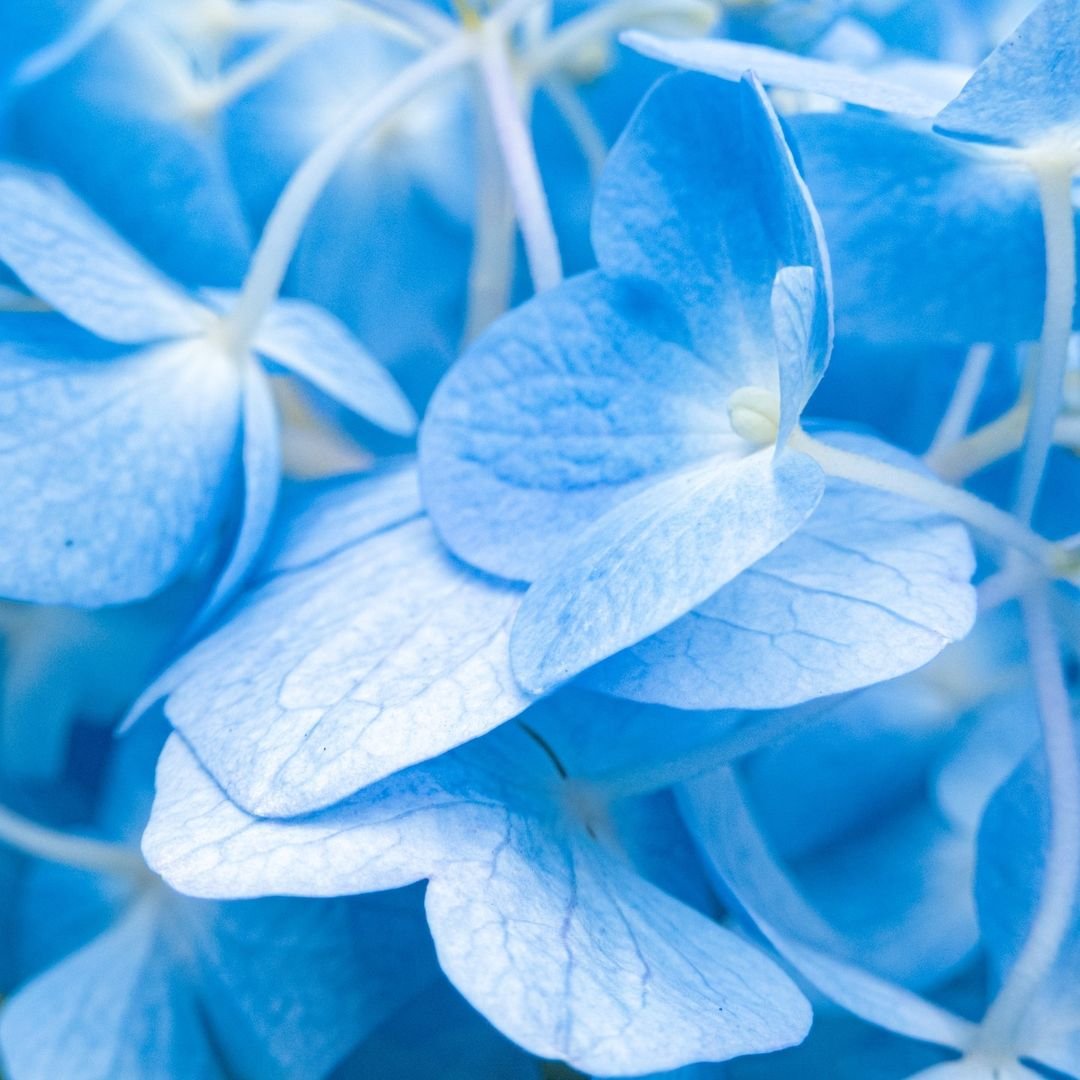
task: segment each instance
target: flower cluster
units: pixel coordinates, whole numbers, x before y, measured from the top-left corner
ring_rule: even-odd
[[[633,1076],[688,1080],[1080,1078],[1080,390],[1077,225],[1080,160],[1080,0],[34,0],[0,13],[0,881],[0,1071],[6,1080],[509,1080]]]

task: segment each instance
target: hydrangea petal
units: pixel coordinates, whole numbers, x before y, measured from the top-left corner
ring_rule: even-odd
[[[231,471],[239,423],[239,379],[228,360],[194,339],[111,356],[75,327],[53,316],[9,316],[3,321],[8,340],[0,348],[0,469],[7,478],[0,514],[0,594],[13,599],[91,607],[140,599],[163,587],[181,571],[220,516],[220,498]]]
[[[973,341],[1012,344],[1039,338],[1045,288],[1045,261],[1039,205],[1033,177],[1019,162],[1010,162],[975,145],[966,145],[873,116],[854,114],[795,115],[788,123],[833,256],[837,335],[879,345],[970,345]]]
[[[181,928],[196,960],[189,978],[199,997],[207,1020],[227,1060],[242,1067],[242,1074],[275,1080],[289,1080],[300,1075],[325,1076],[363,1039],[398,1007],[439,975],[418,896],[414,892],[397,891],[365,897],[310,900],[275,897],[232,903],[193,901],[175,905],[169,919]]]
[[[421,429],[420,458],[425,504],[441,536],[456,554],[482,569],[513,579],[532,580],[574,533],[614,505],[673,470],[732,450],[737,444],[726,415],[727,396],[752,378],[739,370],[744,358],[732,357],[731,371],[716,370],[689,351],[685,323],[653,289],[591,272],[535,298],[496,323],[444,378],[428,409]]]
[[[771,300],[772,316],[778,362],[780,413],[776,445],[778,453],[798,423],[804,408],[825,372],[832,345],[831,310],[822,304],[816,271],[809,267],[788,266],[781,269],[774,280]]]
[[[943,109],[936,118],[935,127],[944,132],[980,140],[1029,147],[1052,138],[1062,138],[1080,153],[1080,34],[1075,0],[1042,0],[1014,32],[978,68],[958,96]]]
[[[585,685],[628,698],[683,708],[776,708],[866,686],[917,669],[970,630],[975,617],[974,556],[966,530],[915,503],[841,481],[829,480],[820,504],[797,533],[682,618],[582,675]],[[916,469],[914,460],[868,437],[829,433],[827,442]]]
[[[197,891],[326,891],[383,888],[411,874],[430,877],[426,907],[441,965],[469,1001],[515,1041],[540,1056],[561,1058],[586,1071],[631,1075],[789,1045],[804,1037],[809,1011],[795,987],[757,949],[649,885],[529,786],[528,777],[538,762],[558,784],[550,762],[519,728],[493,758],[461,752],[398,775],[318,815],[291,822],[251,818],[227,801],[176,736],[161,759],[157,804],[143,846],[150,860],[171,880]]]
[[[305,528],[295,529],[273,563],[233,610],[227,622],[180,661],[165,710],[232,798],[255,813],[280,815],[301,813],[325,806],[382,777],[482,734],[525,709],[530,701],[515,684],[509,665],[509,627],[520,601],[521,589],[481,576],[460,565],[441,548],[428,522],[413,509],[405,519],[383,521],[376,491],[371,522],[362,524],[369,480],[342,482],[336,514],[315,514]],[[299,548],[312,557],[298,564],[291,549]],[[320,547],[313,552],[308,544],[313,533]]]
[[[820,468],[807,457],[787,450],[774,459],[770,451],[762,450],[736,461],[722,460],[683,470],[619,504],[583,532],[528,590],[515,623],[511,644],[514,671],[524,688],[541,693],[672,623],[788,538],[815,509],[825,484]]]
[[[194,621],[193,627],[204,625],[220,608],[242,583],[257,558],[273,517],[281,476],[281,454],[278,416],[266,373],[250,358],[243,367],[242,420],[243,507],[237,534],[224,566],[217,578],[210,596]]]
[[[0,165],[0,259],[7,263],[30,289],[75,322],[107,340],[133,344],[164,338],[196,334],[207,327],[208,314],[156,271],[101,222],[55,178],[7,163]]]
[[[252,245],[250,230],[221,147],[216,116],[207,116],[199,90],[208,88],[193,78],[193,57],[183,42],[154,22],[157,11],[134,11],[100,33],[76,56],[45,79],[21,88],[13,103],[12,141],[17,154],[61,174],[80,196],[169,275],[189,286],[236,285],[243,276]],[[236,166],[248,170],[263,167],[257,157]]]
[[[793,54],[767,46],[715,38],[682,40],[665,38],[646,31],[634,30],[620,35],[623,43],[646,56],[683,68],[735,81],[750,69],[766,85],[824,95],[858,106],[916,117],[931,117],[948,101],[944,96],[924,93],[898,82],[841,64]]]
[[[64,1077],[73,1080],[110,1080],[123,1076],[136,1076],[150,1080],[217,1080],[225,1076],[203,1031],[195,1002],[172,968],[169,946],[162,940],[153,901],[143,901],[115,927],[23,988],[0,1013],[0,1042],[6,1065],[14,1077]]]
[[[807,933],[821,941],[821,932],[832,933],[827,926],[815,929],[803,899],[774,864],[751,817],[732,770],[725,769],[690,783],[680,792],[688,823],[707,861],[772,944],[805,978],[839,1005],[871,1023],[901,1035],[960,1050],[964,1049],[975,1026],[908,990],[832,956],[804,940]]]
[[[303,378],[358,414],[389,431],[403,435],[412,434],[416,426],[415,412],[389,373],[365,350],[336,318],[312,304],[300,300],[284,299],[277,302],[263,319],[254,343],[257,351]]]
[[[777,271],[783,266],[808,266],[816,272],[821,311],[828,310],[828,269],[820,224],[767,96],[752,77],[733,84],[694,73],[666,78],[652,91],[611,153],[597,190],[592,231],[598,262],[607,272],[642,276],[667,289],[691,324],[694,350],[719,367],[738,365],[745,384],[776,387],[769,291]]]

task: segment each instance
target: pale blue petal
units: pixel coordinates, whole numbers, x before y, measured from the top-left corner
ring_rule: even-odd
[[[776,708],[869,685],[919,668],[970,630],[975,617],[974,556],[966,529],[912,502],[845,482],[830,480],[819,506],[796,534],[679,620],[583,676],[586,685],[621,696],[684,708]],[[830,433],[826,441],[917,469],[914,460],[870,438]]]
[[[140,599],[163,587],[180,572],[210,536],[221,511],[221,497],[228,485],[239,428],[239,379],[229,360],[196,339],[110,356],[70,324],[49,315],[7,316],[2,323],[9,336],[0,349],[0,470],[6,478],[0,513],[0,594],[13,599],[91,607]]]
[[[141,843],[146,862],[178,891],[194,896],[233,900],[278,895],[330,897],[413,885],[449,862],[486,859],[505,838],[505,813],[487,789],[492,778],[469,768],[470,763],[453,754],[398,773],[321,812],[292,819],[261,818],[249,814],[229,799],[179,736],[172,735],[164,747],[158,765],[153,810]],[[504,776],[511,782],[514,776],[504,759]]]
[[[364,498],[357,500],[354,486],[337,478],[318,482],[284,484],[279,500],[279,509],[265,543],[260,565],[260,574],[271,577],[279,573],[302,568],[332,556],[342,543],[347,546],[420,514],[421,510],[414,471],[392,463],[366,476]],[[119,729],[122,734],[152,705],[185,681],[190,670],[197,670],[203,661],[197,650],[188,654],[166,669],[148,686],[131,707]]]
[[[778,453],[798,423],[804,408],[825,372],[832,344],[831,311],[820,303],[822,295],[818,286],[817,274],[811,267],[784,267],[779,271],[773,284],[771,303],[778,362],[780,407],[780,415],[776,445]]]
[[[440,964],[460,991],[503,1032],[536,1055],[565,1059],[581,1070],[636,1074],[777,1048],[802,1040],[809,1023],[809,1008],[791,982],[754,947],[642,881],[621,857],[604,846],[558,801],[563,783],[542,753],[519,728],[511,738],[470,755],[461,752],[401,774],[318,815],[288,822],[252,818],[227,801],[176,736],[167,747],[159,769],[156,807],[143,843],[149,860],[170,879],[190,890],[244,895],[256,891],[334,892],[384,888],[415,876],[429,876],[426,906]],[[546,770],[546,782],[536,776],[537,760]]]
[[[776,383],[770,288],[779,268],[805,265],[816,271],[821,311],[829,307],[827,259],[819,221],[767,97],[752,77],[735,84],[694,73],[666,78],[653,90],[611,153],[598,187],[593,217],[593,241],[599,263],[608,272],[646,277],[666,289],[692,326],[694,350],[721,370],[736,370],[743,381],[773,389]]]
[[[196,334],[207,327],[210,315],[154,269],[98,219],[56,178],[11,164],[1,164],[0,169],[0,259],[9,265],[32,291],[75,322],[107,340],[135,344],[168,337]]]
[[[591,273],[531,300],[495,324],[445,377],[430,404],[421,429],[420,460],[425,503],[441,536],[456,554],[481,568],[508,578],[530,580],[552,561],[558,549],[600,514],[672,470],[733,450],[741,441],[731,433],[726,406],[729,395],[749,380],[733,356],[732,371],[717,370],[689,351],[685,323],[652,289]]]
[[[385,1024],[365,1040],[340,1071],[334,1074],[334,1080],[415,1080],[422,1077],[436,1077],[440,1080],[544,1080],[545,1064],[533,1058],[498,1032],[470,1007],[444,978],[440,978],[425,991],[407,1003]]]
[[[371,471],[352,478],[335,477],[317,481],[286,483],[281,492],[279,511],[266,545],[262,569],[268,575],[300,569],[332,556],[338,550],[366,536],[372,536],[420,515],[423,511],[412,457],[385,460]]]
[[[517,686],[509,669],[509,628],[520,601],[520,589],[473,572],[450,557],[439,544],[428,522],[413,510],[402,520],[384,521],[381,490],[374,490],[371,519],[362,522],[371,481],[363,479],[341,483],[333,497],[333,513],[314,512],[293,530],[273,565],[243,598],[226,623],[179,662],[179,674],[165,677],[172,688],[165,712],[234,800],[257,814],[292,815],[329,805],[367,784],[482,734],[525,709],[530,701]]]
[[[513,822],[506,833],[510,847],[486,864],[461,863],[429,885],[427,910],[440,962],[457,989],[496,1025],[536,1055],[567,1059],[578,1069],[612,1075],[660,1071],[698,1060],[719,1060],[799,1043],[809,1028],[809,1008],[787,978],[753,946],[651,886],[584,835],[559,839]]]
[[[737,81],[750,69],[766,85],[824,95],[855,105],[918,117],[932,117],[946,102],[948,97],[918,91],[901,83],[840,64],[797,55],[762,45],[712,38],[682,40],[665,38],[645,31],[635,30],[622,34],[620,41],[642,54],[679,67]]]
[[[767,449],[735,461],[717,460],[683,470],[619,504],[582,532],[527,592],[513,630],[511,650],[514,672],[525,689],[541,693],[672,623],[786,540],[814,510],[824,488],[824,477],[814,461],[788,450],[776,457]]]
[[[191,116],[189,93],[196,59],[175,36],[152,25],[158,10],[142,9],[97,35],[80,53],[48,77],[23,88],[13,103],[13,146],[17,153],[64,177],[72,189],[169,276],[190,286],[237,283],[244,273],[251,246],[250,230],[234,188],[234,178],[221,150],[217,116]],[[264,165],[257,157],[238,168],[259,169]],[[183,4],[171,10],[179,14],[190,6]]]
[[[357,899],[307,900],[272,898],[232,903],[186,902],[169,915],[184,930],[196,959],[190,976],[217,1042],[239,1075],[278,1080],[325,1076],[360,1042],[424,986],[439,977],[418,893],[397,890]]]
[[[204,1034],[198,1010],[175,968],[175,958],[158,925],[156,905],[149,899],[131,910],[114,928],[27,985],[7,1003],[0,1017],[0,1045],[11,1080],[39,1080],[58,1076],[68,1080],[114,1080],[135,1076],[142,1080],[216,1080],[225,1076]]]
[[[978,861],[975,890],[980,925],[989,959],[992,985],[999,985],[1014,965],[1027,940],[1039,904],[1047,857],[1051,844],[1051,818],[1045,753],[1038,747],[997,792],[988,805],[978,835]],[[1074,1072],[1080,1061],[1080,988],[1075,975],[1080,966],[1080,896],[1073,896],[1072,918],[1053,966],[1037,989],[1035,1005],[1029,1010],[1021,1037],[1030,1045],[1040,1044],[1039,1059]]]
[[[773,946],[815,987],[842,1007],[871,1023],[907,1037],[957,1049],[964,1049],[974,1025],[907,990],[827,953],[822,947],[839,943],[839,937],[806,902],[775,863],[753,821],[730,768],[687,784],[681,795],[689,826],[699,842],[706,860]]]
[[[872,344],[934,346],[994,342],[1009,344],[1038,339],[1045,291],[1045,257],[1037,193],[1031,170],[976,145],[960,143],[868,114],[798,115],[789,119],[803,172],[821,217],[833,262],[837,335]]]
[[[206,624],[244,581],[257,558],[273,517],[281,476],[281,454],[278,415],[267,376],[258,364],[250,358],[245,364],[243,375],[242,420],[243,507],[238,530],[225,565],[218,576],[211,594],[193,623],[192,631]]]
[[[1045,141],[1060,140],[1080,152],[1080,26],[1076,0],[1042,0],[1017,30],[982,63],[954,101],[947,105],[936,118],[935,127],[946,133],[993,142],[1030,147]]]
[[[409,435],[416,429],[416,415],[392,376],[373,358],[335,317],[312,304],[294,299],[278,300],[262,321],[255,342],[256,350],[312,384],[359,415],[396,434]]]

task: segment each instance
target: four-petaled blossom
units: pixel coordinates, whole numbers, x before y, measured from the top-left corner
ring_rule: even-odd
[[[156,272],[53,178],[7,164],[0,169],[0,257],[56,315],[4,315],[3,370],[0,374],[0,461],[9,480],[0,514],[0,595],[13,599],[91,607],[141,599],[166,586],[207,549],[235,494],[242,490],[243,511],[227,566],[218,574],[213,603],[235,588],[256,553],[273,511],[280,475],[278,425],[266,369],[292,372],[390,431],[408,433],[414,422],[412,410],[390,377],[331,316],[300,300],[279,300],[263,317],[250,340],[232,340],[228,298],[217,293],[194,297]]]
[[[910,670],[968,631],[973,615],[970,549],[962,531],[904,501],[827,480],[801,435],[799,416],[827,366],[831,334],[829,272],[819,224],[773,110],[752,77],[735,85],[690,74],[669,78],[654,90],[611,155],[594,208],[593,239],[601,268],[540,296],[505,317],[464,355],[436,392],[422,427],[420,449],[425,500],[439,533],[458,555],[485,571],[530,582],[510,642],[515,673],[526,690],[540,693],[610,658],[587,677],[592,685],[631,697],[685,707],[761,707],[791,704]],[[879,458],[896,453],[869,438],[829,435]]]

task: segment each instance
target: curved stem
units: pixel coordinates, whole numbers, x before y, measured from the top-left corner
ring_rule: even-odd
[[[553,73],[544,80],[544,88],[577,144],[588,167],[591,181],[595,184],[600,174],[608,152],[606,141],[602,132],[569,79],[558,73]]]
[[[1060,408],[1072,326],[1076,287],[1076,240],[1072,199],[1072,162],[1056,163],[1035,169],[1040,196],[1046,253],[1046,291],[1042,332],[1033,387],[1032,406],[1024,439],[1015,509],[1021,521],[1030,522],[1034,510],[1053,439],[1053,430]]]
[[[998,540],[1033,559],[1055,573],[1060,559],[1057,546],[1035,533],[1012,515],[966,491],[918,473],[822,443],[799,429],[789,438],[789,445],[813,458],[827,475],[891,493],[923,504],[964,522],[980,533]]]
[[[24,818],[5,807],[0,806],[0,841],[30,856],[88,871],[139,877],[147,876],[149,871],[137,852],[123,846],[87,837],[64,833]]]
[[[550,209],[541,176],[531,135],[520,100],[520,93],[511,68],[509,41],[505,31],[487,21],[476,32],[479,48],[477,58],[496,139],[500,149],[510,186],[535,291],[540,292],[557,285],[562,279],[562,263]]]
[[[225,108],[253,87],[266,80],[301,47],[329,30],[333,24],[327,22],[321,25],[312,25],[292,33],[280,35],[257,52],[236,63],[220,76],[193,91],[197,110],[206,116]]]
[[[993,354],[992,346],[985,344],[976,344],[969,349],[948,406],[924,458],[932,468],[932,459],[963,438],[966,433],[985,380]]]
[[[1045,582],[1034,586],[1024,595],[1022,602],[1048,778],[1047,787],[1050,812],[1049,838],[1040,897],[1026,941],[985,1015],[978,1038],[979,1047],[1017,1052],[1023,1023],[1045,979],[1054,966],[1072,922],[1080,876],[1080,761],[1071,710]]]
[[[959,482],[1018,450],[1022,446],[1030,409],[1026,398],[1019,401],[999,417],[958,441],[929,452],[924,459],[926,465],[947,480]]]
[[[463,342],[467,345],[509,306],[514,266],[515,214],[513,200],[492,127],[484,117],[477,117],[478,177],[473,248],[468,277],[468,298]]]
[[[16,69],[12,77],[13,85],[25,85],[46,77],[66,64],[121,15],[132,0],[99,0],[87,7],[66,33],[26,57]]]
[[[386,37],[416,49],[424,49],[448,37],[448,28],[440,27],[437,31],[433,26],[415,24],[402,15],[385,11],[376,6],[365,3],[350,2],[346,0],[338,5],[339,17],[342,22],[367,26]]]
[[[660,20],[666,23],[685,25],[690,31],[704,33],[716,22],[717,8],[704,0],[614,0],[608,4],[597,6],[562,25],[528,59],[528,70],[533,79],[541,79],[598,42],[605,42],[621,30]]]
[[[271,213],[250,264],[239,298],[226,320],[226,332],[232,347],[238,351],[245,349],[255,334],[262,317],[276,299],[304,226],[313,207],[345,156],[354,145],[437,79],[464,64],[473,54],[472,40],[466,35],[459,35],[409,65],[359,108],[309,154],[290,178]]]

